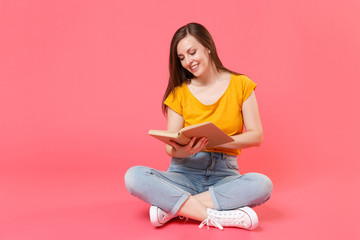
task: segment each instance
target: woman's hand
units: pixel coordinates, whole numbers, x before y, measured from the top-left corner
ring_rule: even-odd
[[[205,149],[206,145],[208,144],[208,140],[204,137],[201,138],[196,141],[197,140],[194,136],[187,145],[183,145],[185,146],[179,144],[174,141],[170,141],[170,143],[166,145],[166,150],[169,155],[173,157],[180,158],[185,158],[196,153],[201,151]],[[167,124],[168,126],[167,130],[172,131],[178,131],[182,128],[184,127],[184,121],[183,117],[174,111],[170,108],[168,108],[167,113]]]
[[[172,155],[174,157],[181,158],[185,158],[189,156],[199,152],[205,149],[205,148],[208,143],[208,142],[207,138],[203,137],[201,138],[196,142],[196,137],[193,137],[190,142],[186,145],[181,145],[173,141],[170,141],[169,145],[172,146],[171,152],[170,155]]]

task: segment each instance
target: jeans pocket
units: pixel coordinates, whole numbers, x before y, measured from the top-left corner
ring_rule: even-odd
[[[230,169],[232,169],[239,170],[238,163],[237,164],[237,159],[235,158],[226,158],[225,160],[226,166]]]

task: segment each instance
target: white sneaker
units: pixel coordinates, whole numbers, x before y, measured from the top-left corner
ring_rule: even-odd
[[[162,226],[167,222],[176,217],[176,216],[164,211],[158,207],[154,206],[151,206],[150,209],[150,219],[153,226],[158,227]]]
[[[244,207],[235,210],[219,211],[211,209],[207,209],[208,218],[203,221],[199,226],[201,229],[205,224],[209,227],[210,226],[214,226],[223,231],[223,226],[233,227],[237,227],[249,230],[255,229],[258,225],[258,219],[257,215],[254,210],[248,207]]]

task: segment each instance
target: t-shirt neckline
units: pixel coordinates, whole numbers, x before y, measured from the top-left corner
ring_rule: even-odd
[[[221,100],[227,93],[228,92],[233,81],[233,75],[231,72],[230,79],[229,83],[226,89],[222,95],[213,103],[208,105],[203,103],[195,97],[188,87],[188,86],[184,81],[185,87],[185,88],[188,92],[192,98],[193,98],[201,105],[207,107],[211,107],[218,104]]]

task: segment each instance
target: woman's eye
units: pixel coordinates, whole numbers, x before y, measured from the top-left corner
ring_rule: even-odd
[[[191,52],[190,55],[193,55],[197,52],[195,51],[193,52]]]

